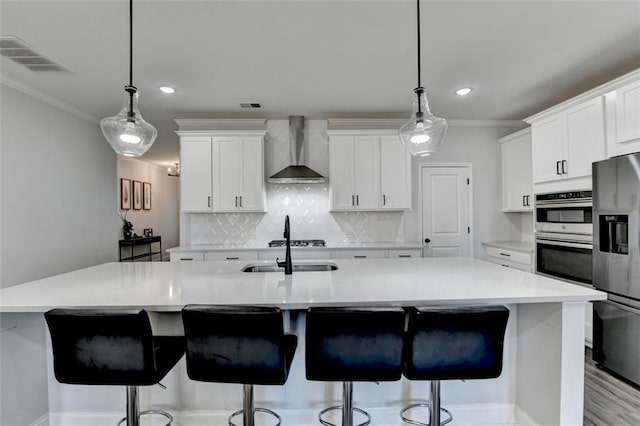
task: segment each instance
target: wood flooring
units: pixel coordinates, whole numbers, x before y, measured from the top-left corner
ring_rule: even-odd
[[[586,348],[585,355],[585,390],[584,413],[584,426],[622,426],[631,425],[636,426],[640,425],[640,390],[613,376],[607,372],[598,368],[592,359],[591,349]]]

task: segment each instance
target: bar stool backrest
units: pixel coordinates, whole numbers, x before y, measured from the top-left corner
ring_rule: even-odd
[[[99,385],[128,385],[143,384],[154,376],[154,351],[152,331],[147,312],[143,310],[97,310],[55,309],[45,313],[45,318],[49,328],[52,344],[55,376],[59,382],[70,384]]]
[[[275,385],[284,383],[288,375],[288,363],[285,356],[285,343],[282,313],[278,308],[237,306],[189,305],[183,308],[182,314],[186,343],[187,372],[190,379],[207,382]]]
[[[408,379],[415,380],[480,379],[499,377],[502,369],[504,337],[509,314],[508,309],[502,306],[494,307],[474,307],[450,309],[420,308],[409,309],[408,329],[405,341],[404,374]]]

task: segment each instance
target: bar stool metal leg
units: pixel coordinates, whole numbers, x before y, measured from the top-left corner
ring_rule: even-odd
[[[170,426],[173,421],[173,416],[167,412],[162,410],[147,410],[140,412],[139,409],[139,390],[137,386],[127,386],[126,394],[127,392],[126,412],[127,416],[118,422],[118,426],[126,421],[126,426],[139,426],[140,420],[140,416],[147,415],[160,415],[165,417],[168,421],[164,426]]]
[[[274,417],[278,421],[274,426],[281,426],[281,417],[275,412],[265,408],[255,407],[254,398],[254,386],[251,384],[243,384],[243,409],[235,412],[230,415],[228,419],[228,426],[237,426],[232,420],[233,418],[242,414],[243,420],[243,426],[255,426],[255,413],[260,412],[268,414]]]
[[[452,421],[452,415],[448,410],[441,408],[440,401],[440,380],[433,380],[430,385],[431,391],[429,403],[417,403],[406,406],[400,413],[402,420],[407,423],[418,426],[426,426],[437,425],[444,426]],[[429,413],[429,422],[427,423],[422,422],[406,417],[406,413],[407,411],[418,407],[427,409]],[[441,413],[443,412],[448,416],[441,422]]]
[[[363,422],[358,424],[357,426],[368,426],[371,422],[371,416],[364,410],[353,406],[353,382],[349,381],[343,383],[343,388],[342,405],[329,407],[321,411],[318,416],[318,419],[320,423],[326,426],[336,426],[335,424],[331,423],[323,418],[324,414],[334,410],[341,410],[342,418],[341,426],[354,426],[354,420],[353,413],[357,412],[365,416],[366,420]]]

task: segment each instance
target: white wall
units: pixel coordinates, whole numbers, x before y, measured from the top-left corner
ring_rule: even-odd
[[[104,139],[97,124],[78,117],[6,85],[1,84],[0,174],[0,231],[2,236],[0,244],[0,287],[5,287],[117,259],[118,217],[115,203],[116,156]],[[45,330],[43,317],[39,314],[1,314],[0,319],[1,396],[0,425],[30,425],[48,412],[46,379]]]
[[[117,175],[115,205],[119,207],[120,193],[120,178],[149,182],[152,190],[151,210],[126,210],[126,219],[132,223],[135,233],[142,236],[144,228],[152,228],[154,235],[162,236],[162,245],[163,251],[171,247],[177,246],[179,242],[179,178],[168,176],[167,169],[130,158],[118,157],[117,164]],[[123,239],[121,225],[119,221],[118,239]],[[123,249],[123,256],[129,255],[127,249]]]
[[[2,127],[1,131],[2,173],[2,271],[0,287],[5,287],[110,261],[116,260],[118,220],[115,199],[116,156],[102,136],[98,125],[77,117],[7,86],[2,84]]]
[[[413,157],[412,169],[413,211],[405,213],[405,239],[409,242],[419,242],[422,238],[420,231],[421,215],[419,201],[420,164],[457,163],[468,163],[472,164],[473,214],[472,232],[474,240],[474,257],[483,257],[482,241],[493,240],[520,240],[520,219],[502,213],[501,186],[501,156],[500,145],[496,142],[498,138],[514,132],[514,128],[488,127],[484,126],[470,127],[450,127],[446,136],[438,152],[429,158]]]

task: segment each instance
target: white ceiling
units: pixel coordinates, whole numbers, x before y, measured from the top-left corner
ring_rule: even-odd
[[[166,1],[134,0],[135,85],[141,90],[141,112],[159,131],[158,140],[143,159],[165,165],[177,161],[178,151],[175,118],[254,118],[284,119],[289,115],[304,115],[308,118],[409,118],[412,92],[417,83],[416,66],[415,0],[361,1],[349,0]],[[640,67],[640,1],[422,1],[423,79],[434,114],[451,119],[504,120],[521,119],[632,70]],[[70,73],[34,73],[2,57],[1,74],[40,90],[97,118],[113,115],[120,109],[128,76],[128,3],[122,0],[100,1],[14,1],[0,0],[0,34],[15,35],[74,72]],[[240,101],[259,101],[264,109],[255,111],[239,109]],[[474,92],[465,99],[452,93],[461,86],[473,86]],[[170,97],[159,92],[159,85],[172,85],[178,91]]]

